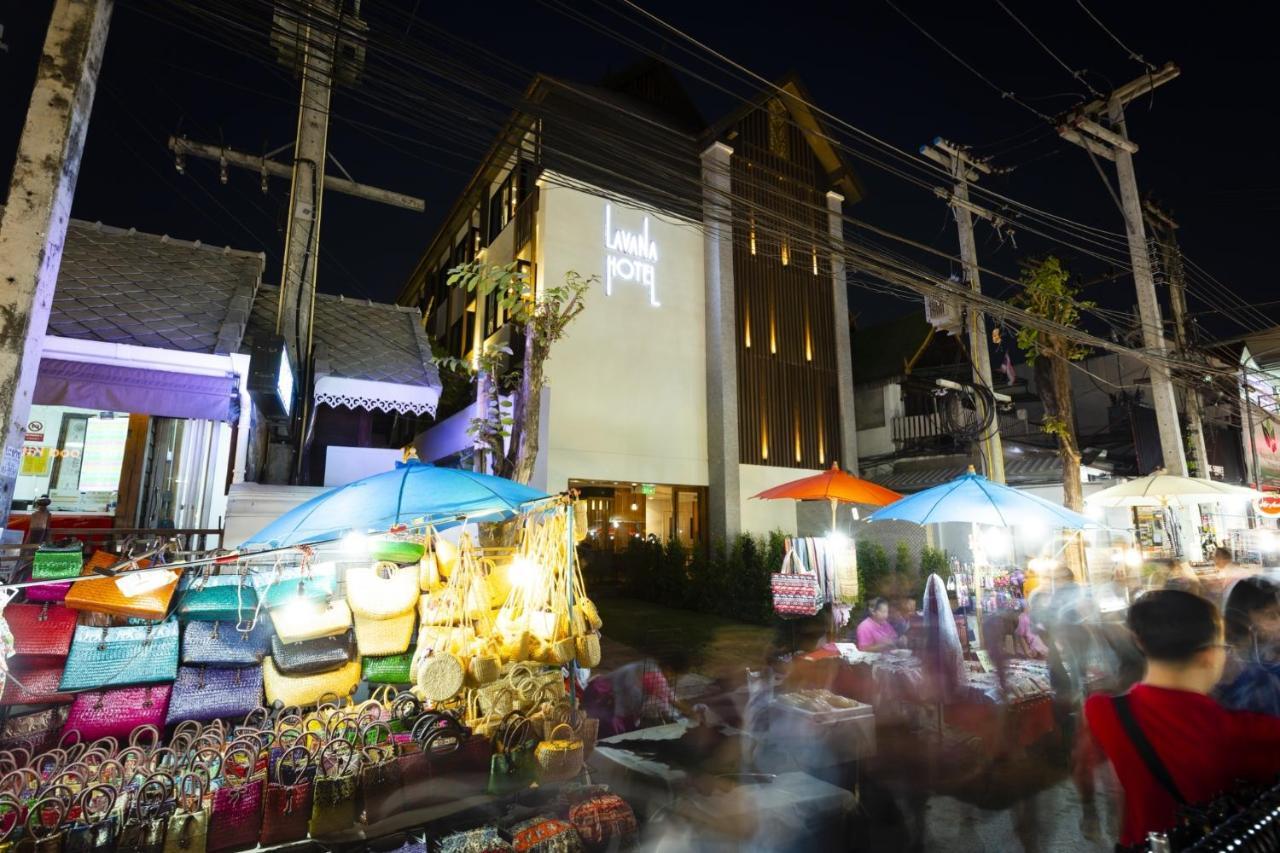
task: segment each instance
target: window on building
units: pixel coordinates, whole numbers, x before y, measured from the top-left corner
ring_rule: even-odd
[[[886,426],[886,418],[884,400],[884,389],[880,386],[855,388],[854,398],[856,429],[861,430],[879,428]]]
[[[706,487],[635,483],[619,483],[584,480],[570,480],[569,489],[578,490],[587,507],[588,522],[587,541],[593,548],[608,551],[624,550],[632,540],[651,538],[664,543],[673,539],[688,547],[700,546],[705,540]]]
[[[35,500],[46,493],[51,497],[51,511],[103,513],[115,511],[129,422],[129,414],[55,406],[33,405],[30,412],[18,475],[14,490],[13,509],[30,509]]]

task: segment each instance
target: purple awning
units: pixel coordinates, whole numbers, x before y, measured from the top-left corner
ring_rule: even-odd
[[[33,401],[37,404],[67,406],[157,416],[233,422],[239,418],[238,378],[232,373],[213,376],[46,358],[41,360]]]

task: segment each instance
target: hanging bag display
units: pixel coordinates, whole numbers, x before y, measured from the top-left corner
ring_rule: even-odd
[[[407,650],[412,640],[419,593],[417,576],[414,567],[401,567],[393,562],[380,562],[368,567],[356,567],[348,570],[346,578],[347,600],[354,618],[357,645],[363,655],[386,655],[402,653]]]
[[[77,577],[81,574],[84,560],[83,546],[79,543],[69,546],[40,545],[34,554],[31,575],[32,580],[64,580]]]
[[[337,586],[336,566],[332,563],[311,564],[309,557],[304,557],[303,565],[286,568],[278,568],[271,572],[253,575],[254,583],[258,588],[260,601],[267,609],[272,610],[300,601],[321,602],[335,597]]]
[[[215,668],[206,666],[180,667],[172,692],[167,715],[166,726],[187,720],[205,722],[219,718],[240,719],[261,705],[263,697],[263,670],[259,667]]]
[[[249,631],[240,630],[235,622],[210,621],[191,621],[182,628],[182,663],[189,665],[257,666],[270,651],[273,634],[270,621],[262,618]]]
[[[177,619],[169,619],[164,622],[147,626],[130,626],[114,628],[77,626],[61,684],[62,690],[80,690],[122,685],[173,681],[177,673],[179,643]]]
[[[407,651],[400,654],[376,657],[362,656],[362,679],[372,684],[391,685],[399,685],[411,683],[413,679],[411,667],[413,651]]]
[[[771,575],[771,587],[775,613],[785,618],[796,618],[815,616],[822,608],[822,596],[817,575],[803,570],[797,550],[791,549],[784,557],[781,571]]]
[[[357,657],[354,636],[350,630],[342,634],[294,643],[286,643],[273,635],[270,643],[272,660],[277,670],[284,675],[297,676],[318,674],[340,669]]]
[[[75,633],[78,616],[77,612],[54,603],[34,604],[17,604],[11,603],[3,609],[3,616],[13,636],[12,659],[19,663],[36,664],[61,663],[69,654]]]
[[[263,846],[286,843],[307,837],[312,808],[312,781],[313,771],[310,753],[306,747],[300,745],[286,749],[275,763],[272,779],[266,790],[261,833],[259,843]]]

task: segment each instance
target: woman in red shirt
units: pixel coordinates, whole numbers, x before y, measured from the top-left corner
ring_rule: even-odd
[[[1180,803],[1204,804],[1230,789],[1238,780],[1269,781],[1280,772],[1280,717],[1226,710],[1208,695],[1221,677],[1226,657],[1221,616],[1211,602],[1189,592],[1160,589],[1143,595],[1131,607],[1126,621],[1146,659],[1146,673],[1142,681],[1120,697],[1093,695],[1084,704],[1088,725],[1078,772],[1091,772],[1094,761],[1088,759],[1099,748],[1114,768],[1124,791],[1124,814],[1120,844],[1131,848],[1146,842],[1148,833],[1172,829]]]

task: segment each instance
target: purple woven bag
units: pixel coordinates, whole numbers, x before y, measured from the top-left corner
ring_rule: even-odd
[[[163,728],[172,686],[164,684],[84,692],[78,693],[70,708],[67,720],[63,728],[64,732],[77,731],[81,742],[91,742],[107,736],[126,741],[134,729],[148,725]]]
[[[53,582],[27,587],[25,592],[26,600],[35,603],[60,602],[64,600],[72,584],[68,582]]]
[[[257,667],[223,669],[200,666],[180,668],[175,682],[166,720],[166,726],[186,720],[205,722],[221,718],[241,719],[262,705],[263,693],[263,671]]]
[[[248,739],[238,739],[228,746],[224,754],[224,776],[222,784],[213,794],[207,845],[208,853],[224,850],[257,846],[262,824],[265,783],[263,779],[250,779],[256,768],[258,753],[256,743]],[[235,757],[241,757],[245,760],[236,765]]]

